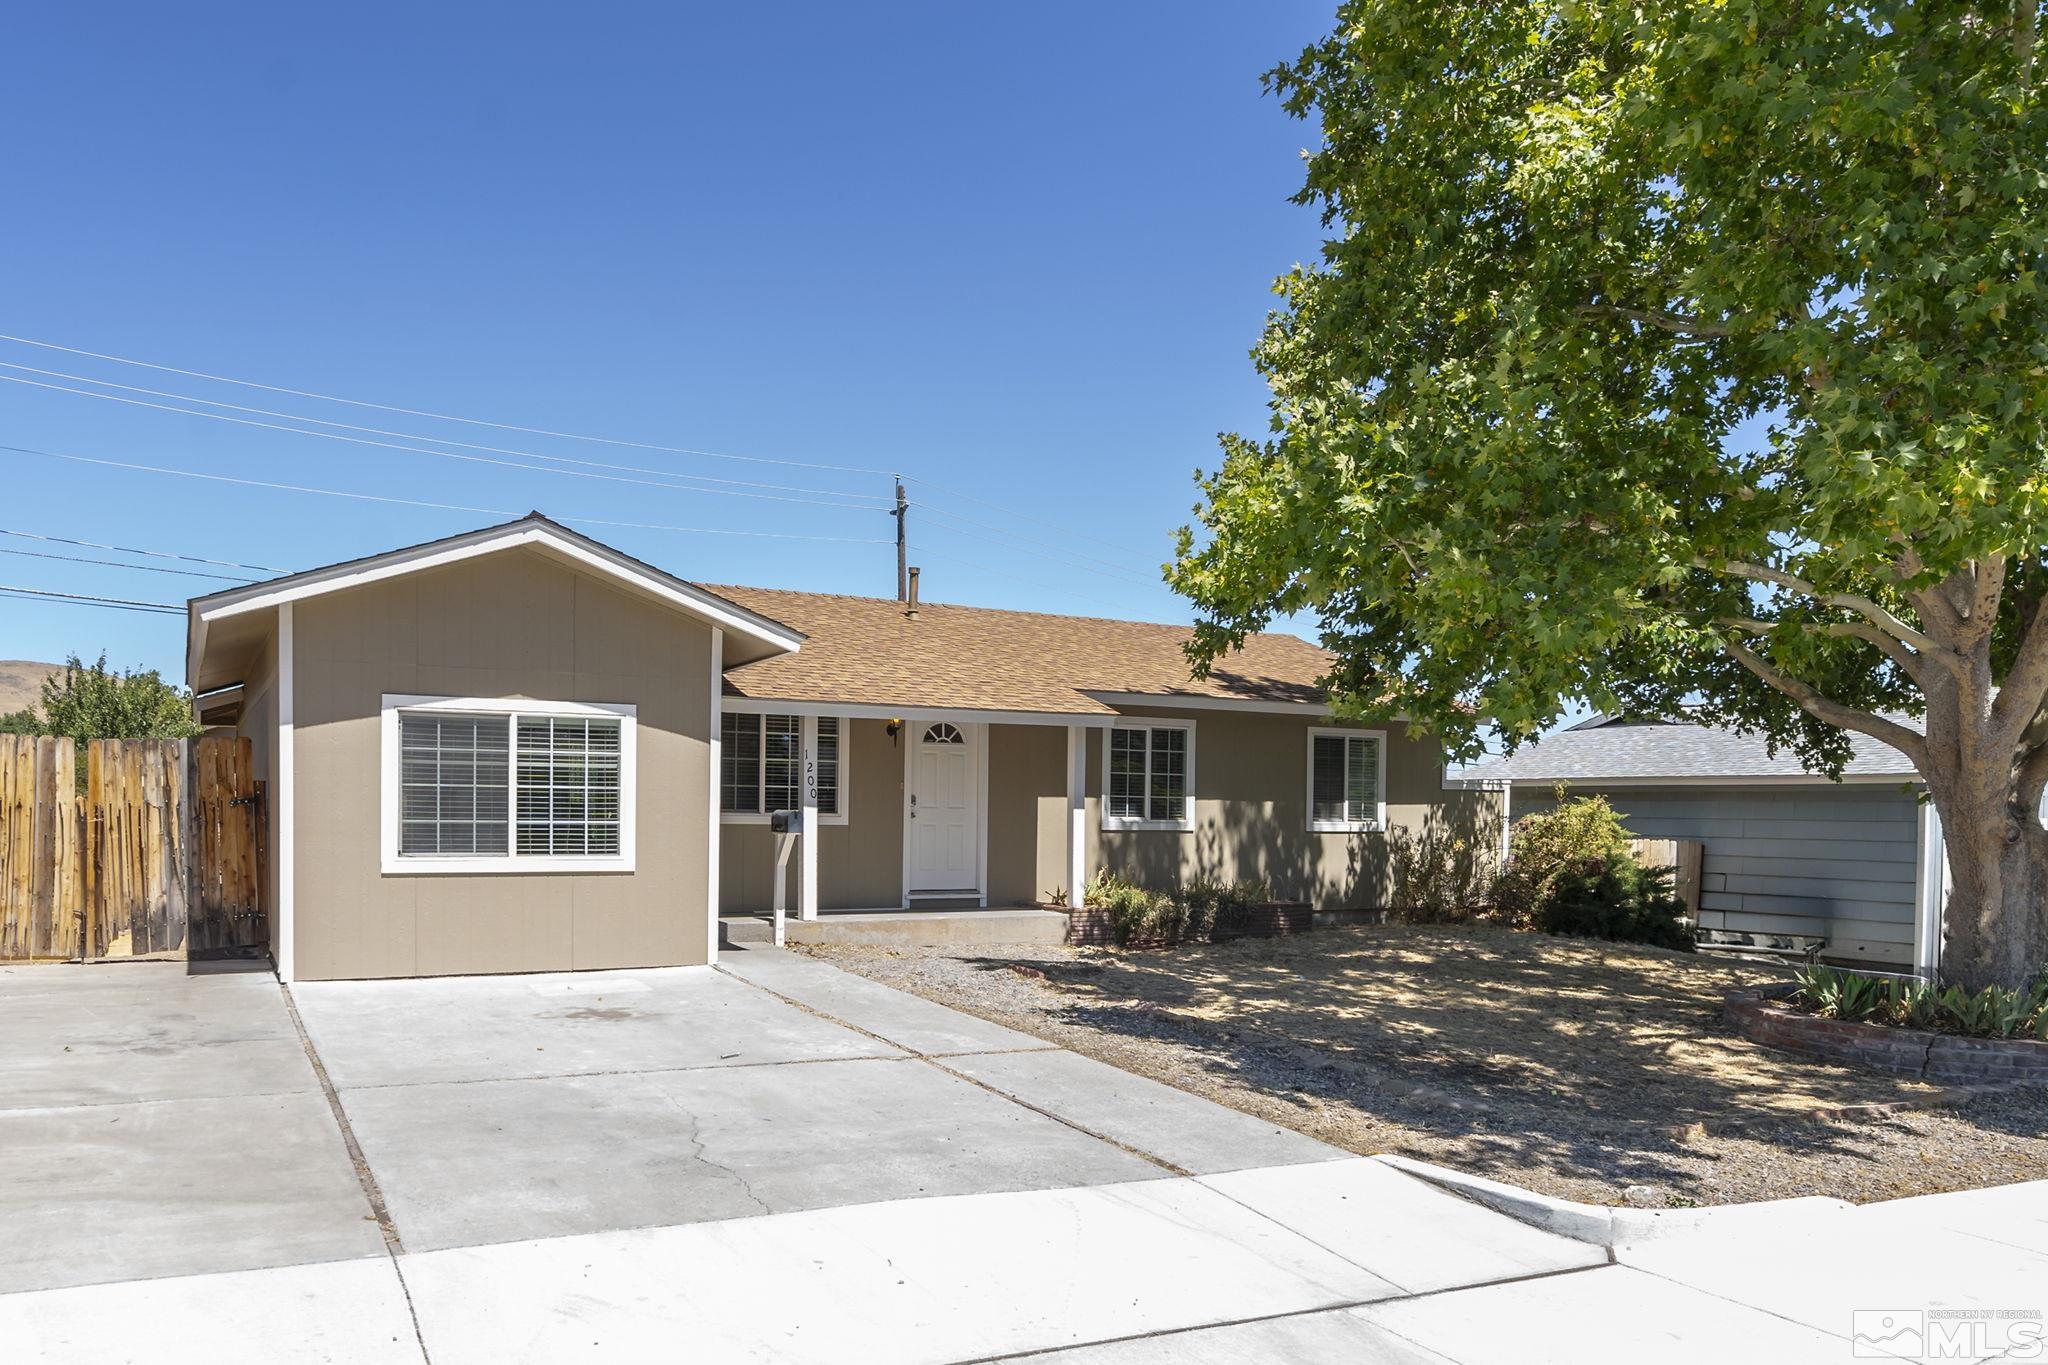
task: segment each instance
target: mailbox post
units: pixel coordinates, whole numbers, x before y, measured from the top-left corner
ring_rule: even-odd
[[[773,942],[776,947],[784,947],[787,894],[787,867],[791,854],[804,830],[804,812],[800,810],[778,810],[771,814],[770,821],[775,847],[775,871],[773,881]]]

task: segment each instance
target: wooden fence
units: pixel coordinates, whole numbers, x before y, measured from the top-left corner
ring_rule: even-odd
[[[0,736],[0,960],[113,957],[171,953],[208,954],[261,947],[267,940],[263,784],[254,779],[250,740],[232,736],[187,740],[100,740],[87,744],[83,792],[79,792],[76,749],[69,738]]]
[[[1700,909],[1701,880],[1704,844],[1697,840],[1637,838],[1630,841],[1637,861],[1646,867],[1667,868],[1673,872],[1673,894],[1683,901],[1696,922]]]

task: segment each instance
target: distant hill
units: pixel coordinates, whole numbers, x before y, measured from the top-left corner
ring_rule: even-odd
[[[28,707],[40,701],[42,682],[46,677],[62,673],[65,665],[21,660],[0,660],[0,714],[11,713]]]

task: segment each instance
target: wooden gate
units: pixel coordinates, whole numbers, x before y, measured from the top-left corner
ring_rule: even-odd
[[[238,737],[205,737],[193,740],[100,740],[87,745],[83,795],[78,794],[75,747],[70,739],[0,736],[0,812],[5,818],[5,840],[0,842],[0,958],[90,958],[189,953],[205,955],[261,947],[266,943],[263,784],[253,778],[251,741]]]

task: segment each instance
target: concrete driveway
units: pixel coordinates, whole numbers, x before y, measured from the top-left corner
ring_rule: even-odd
[[[189,975],[184,964],[147,962],[89,967],[42,965],[0,969],[0,1293],[381,1255],[384,1250],[338,1128],[271,973],[231,967]]]
[[[809,960],[768,950],[722,954],[722,970],[681,969],[511,977],[299,984],[292,992],[406,1251],[736,1218],[914,1197],[1093,1185],[1344,1155],[1300,1136]]]
[[[762,950],[727,954],[719,969],[305,985],[289,996],[263,973],[188,975],[168,965],[0,970],[0,1353],[12,1360],[460,1362],[697,1360],[1130,1362],[1349,1359],[1498,1365],[1606,1360],[1847,1359],[1861,1355],[1862,1310],[1878,1310],[1893,1354],[1926,1309],[1996,1316],[2048,1308],[2048,1183],[1857,1209],[1827,1199],[1658,1216],[1570,1206],[1412,1164],[1349,1157],[1296,1134],[801,957]]]

